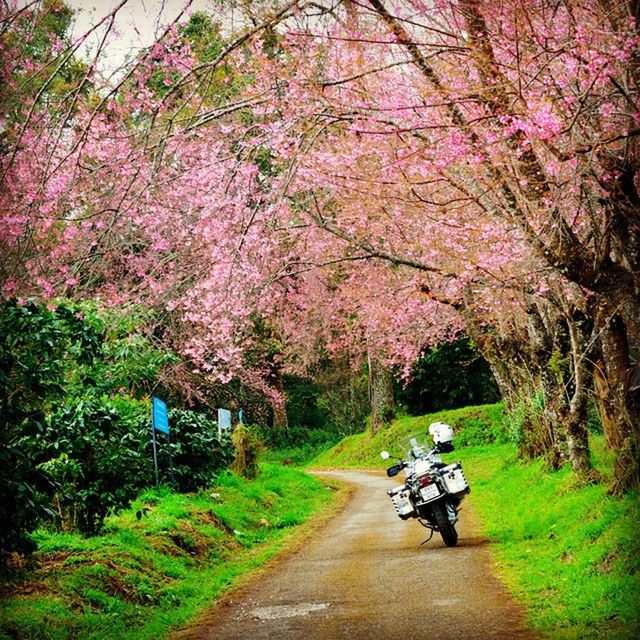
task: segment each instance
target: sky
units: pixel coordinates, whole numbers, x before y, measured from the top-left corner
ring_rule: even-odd
[[[140,49],[152,44],[161,26],[172,22],[189,0],[127,0],[126,4],[117,13],[115,25],[118,35],[112,40],[100,60],[100,70],[108,74],[118,70],[128,57],[133,57]],[[85,33],[118,5],[123,0],[66,0],[66,2],[75,12],[74,38],[79,37]],[[187,13],[205,10],[212,14],[217,13],[213,0],[192,0]],[[82,57],[90,57],[87,48],[94,51],[100,37],[96,34],[89,39],[87,47],[82,53]]]

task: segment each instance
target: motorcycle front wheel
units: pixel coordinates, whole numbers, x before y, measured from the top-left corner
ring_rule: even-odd
[[[442,501],[439,501],[432,504],[432,508],[435,520],[439,531],[446,546],[451,547],[456,546],[458,539],[458,535],[454,525],[449,520],[446,504]]]

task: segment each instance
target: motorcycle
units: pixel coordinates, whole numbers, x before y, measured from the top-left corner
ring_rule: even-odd
[[[430,537],[421,544],[428,542],[436,531],[440,533],[445,544],[449,547],[455,546],[459,538],[455,527],[462,500],[471,491],[462,469],[461,463],[447,464],[442,461],[439,454],[453,451],[453,432],[450,426],[437,421],[429,426],[429,433],[433,439],[435,446],[429,450],[425,433],[417,434],[409,439],[406,456],[387,469],[387,477],[394,477],[404,470],[406,476],[405,483],[387,492],[399,517],[404,520],[415,518],[418,522],[431,531]],[[388,451],[382,451],[380,455],[385,461],[391,457]]]

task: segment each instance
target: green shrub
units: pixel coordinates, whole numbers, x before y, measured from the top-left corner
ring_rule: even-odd
[[[35,548],[28,534],[34,529],[40,518],[50,515],[47,494],[52,488],[45,475],[35,468],[32,453],[27,445],[31,441],[42,437],[46,413],[51,405],[59,398],[63,389],[64,375],[63,360],[66,346],[63,329],[56,315],[47,309],[31,304],[19,305],[14,300],[0,304],[0,417],[2,421],[0,432],[0,550],[28,552]]]
[[[40,467],[54,473],[61,484],[57,497],[59,504],[59,515],[73,514],[73,520],[83,533],[94,534],[100,529],[103,519],[110,511],[127,506],[136,495],[154,481],[149,438],[149,410],[147,404],[128,398],[89,397],[72,399],[50,416],[42,440],[33,446],[40,449],[37,456],[43,461]],[[70,460],[76,464],[73,474],[68,473]]]
[[[507,431],[509,438],[517,447],[519,452],[526,457],[534,458],[545,452],[546,446],[541,440],[541,434],[546,433],[543,427],[544,397],[542,390],[538,389],[532,397],[524,397],[507,413]]]
[[[94,531],[107,509],[129,502],[134,487],[147,486],[150,463],[148,412],[140,403],[120,398],[122,393],[145,398],[155,386],[159,368],[176,361],[175,355],[158,348],[142,330],[151,312],[138,307],[105,310],[95,301],[74,302],[58,301],[55,309],[31,302],[23,303],[9,300],[0,304],[0,551],[32,552],[34,545],[28,534],[42,521],[56,515],[68,527],[77,521],[84,531]],[[109,475],[113,476],[114,494],[109,493]]]
[[[175,478],[180,492],[187,492],[210,486],[214,481],[221,470],[226,469],[233,459],[233,446],[228,436],[218,439],[217,424],[204,414],[186,410],[172,409],[169,412],[169,419],[172,447],[172,455],[175,472]]]

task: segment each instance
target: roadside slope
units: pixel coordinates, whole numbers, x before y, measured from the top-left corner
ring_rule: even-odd
[[[32,567],[13,580],[2,585],[0,607],[0,639],[25,640],[65,640],[69,638],[124,640],[164,638],[168,631],[192,619],[222,593],[258,571],[270,559],[300,542],[315,526],[318,520],[329,517],[345,498],[345,490],[328,481],[320,481],[293,469],[266,465],[255,482],[229,475],[222,478],[216,487],[198,494],[172,494],[166,491],[145,493],[130,509],[108,519],[103,535],[87,538],[74,534],[64,534],[42,531],[38,535],[41,549],[35,556]]]

